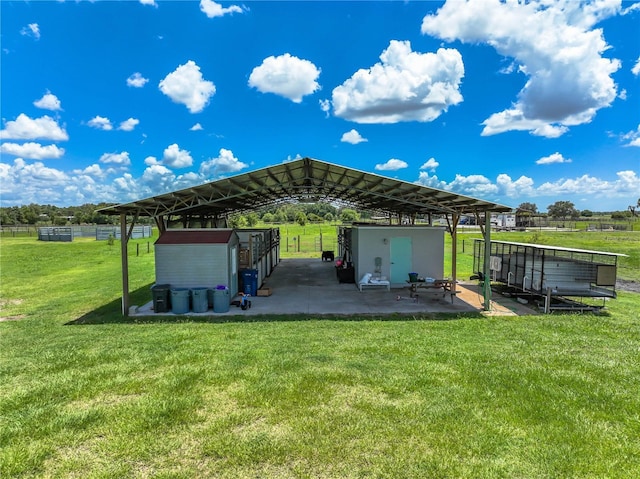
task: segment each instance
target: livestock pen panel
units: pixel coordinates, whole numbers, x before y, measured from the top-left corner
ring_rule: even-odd
[[[602,298],[616,298],[615,286],[617,271],[617,259],[621,254],[523,243],[492,241],[490,247],[489,267],[490,271],[490,281],[501,283],[517,290],[534,294],[558,297]],[[484,273],[484,240],[476,240],[474,244],[474,271]]]

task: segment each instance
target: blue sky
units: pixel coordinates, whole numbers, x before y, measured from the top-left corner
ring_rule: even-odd
[[[615,0],[500,2],[496,0],[474,0],[451,2],[285,2],[141,1],[106,2],[68,1],[1,1],[1,82],[0,179],[2,207],[34,203],[64,206],[103,202],[127,202],[307,156],[341,165],[510,205],[532,202],[542,211],[557,200],[573,201],[577,208],[599,211],[622,210],[640,199],[640,3]]]

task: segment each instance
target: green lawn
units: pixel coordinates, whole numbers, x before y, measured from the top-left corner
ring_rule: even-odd
[[[120,266],[119,247],[92,240],[48,244],[27,238],[3,238],[0,251],[2,317],[13,320],[0,322],[0,477],[207,477],[222,478],[285,477],[314,478],[425,477],[538,478],[637,478],[640,472],[640,294],[622,293],[602,315],[561,315],[487,318],[452,317],[450,321],[402,320],[395,318],[258,318],[246,323],[241,317],[224,322],[132,320],[119,316]],[[153,253],[146,253],[146,240],[140,240],[140,256],[130,247],[131,286],[135,300],[150,299],[149,287],[153,279]]]

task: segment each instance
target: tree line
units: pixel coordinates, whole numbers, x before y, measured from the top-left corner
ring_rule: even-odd
[[[623,220],[637,216],[634,206],[630,206],[627,211],[599,212],[595,212],[587,209],[583,210],[578,210],[572,202],[568,201],[557,201],[547,207],[547,211],[546,216],[556,219],[566,220],[567,219],[588,218],[596,216],[609,216],[613,219]],[[520,204],[516,210],[516,213],[522,216],[541,216],[545,215],[538,212],[536,203],[526,202]],[[640,199],[638,199],[637,206],[640,207]]]
[[[339,208],[327,203],[292,203],[271,207],[267,207],[248,213],[231,215],[228,220],[230,227],[253,227],[261,221],[268,224],[296,223],[303,225],[310,223],[321,223],[338,221],[348,223],[371,217],[366,213],[361,213],[349,208]],[[29,225],[58,226],[92,224],[104,225],[119,224],[119,217],[101,214],[96,210],[113,205],[108,203],[92,204],[88,203],[80,206],[59,207],[52,205],[43,205],[33,204],[0,208],[0,225],[6,226],[17,225]],[[151,218],[138,218],[137,224],[153,223]]]
[[[53,205],[46,205],[32,204],[20,206],[4,207],[0,208],[0,224],[4,226],[13,225],[50,225],[57,226],[91,224],[108,225],[113,224],[117,224],[120,218],[97,213],[96,210],[113,205],[108,203],[92,204],[88,203],[80,206],[60,207]]]
[[[371,218],[370,213],[349,208],[339,208],[329,203],[289,203],[265,208],[243,214],[231,215],[228,220],[230,227],[254,227],[261,221],[267,224],[297,223],[303,226],[309,223],[329,223],[333,222],[350,223]],[[0,225],[52,225],[57,226],[91,224],[105,225],[118,224],[118,217],[101,214],[96,211],[114,204],[104,203],[94,204],[88,203],[78,206],[60,207],[53,205],[32,204],[20,206],[0,207]],[[588,210],[578,210],[571,201],[559,201],[547,206],[547,213],[539,213],[537,204],[529,202],[521,203],[516,209],[517,215],[547,216],[557,219],[576,219],[580,217],[609,216],[613,219],[629,219],[638,215],[636,208],[640,208],[640,198],[636,205],[630,206],[627,211],[595,212]],[[139,218],[137,222],[143,224],[152,222],[151,218]]]

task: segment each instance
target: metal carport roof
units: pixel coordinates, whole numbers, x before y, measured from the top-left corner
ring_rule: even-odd
[[[484,214],[484,229],[485,245],[490,244],[490,212],[511,212],[510,207],[492,202],[361,171],[309,158],[304,158],[292,161],[192,187],[132,202],[100,209],[100,213],[120,216],[123,293],[122,302],[123,314],[127,315],[129,304],[128,264],[127,243],[134,225],[138,217],[154,217],[162,232],[166,227],[163,218],[174,216],[208,216],[224,220],[229,213],[241,212],[275,204],[298,201],[307,202],[336,202],[359,209],[398,214],[414,218],[420,214],[443,214],[451,217],[452,251],[452,279],[456,282],[456,253],[457,249],[456,228],[461,214]],[[489,282],[484,282],[485,308],[489,309],[490,293]],[[490,277],[488,258],[485,262],[484,272]],[[127,234],[127,217],[134,217],[130,228]]]
[[[435,213],[440,214],[468,214],[487,211],[498,212],[512,211],[510,207],[492,202],[361,171],[309,158],[304,158],[292,161],[192,187],[152,197],[101,209],[101,213],[111,215],[125,214],[129,215],[155,217],[167,215],[195,215],[204,214],[222,217],[229,213],[246,211],[276,204],[295,201],[312,202],[335,202],[358,209],[398,213],[406,215]]]

